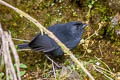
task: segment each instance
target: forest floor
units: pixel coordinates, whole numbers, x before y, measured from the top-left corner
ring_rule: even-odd
[[[113,0],[113,3],[108,0],[104,1],[105,0],[5,0],[5,1],[14,6],[22,10],[30,15],[39,21],[43,26],[47,28],[55,24],[60,23],[64,23],[72,21],[90,22],[89,23],[89,27],[86,28],[83,37],[82,41],[83,40],[87,39],[84,43],[77,46],[78,47],[73,50],[74,55],[80,60],[84,62],[86,67],[90,72],[96,80],[109,80],[110,77],[114,79],[119,74],[120,70],[120,35],[118,34],[120,30],[120,22],[115,22],[117,23],[114,27],[112,22],[111,22],[116,14],[120,11],[119,7],[120,3],[119,0]],[[23,80],[53,80],[55,79],[53,74],[52,65],[50,61],[43,55],[45,54],[41,52],[27,51],[18,51],[20,59],[20,62],[26,65],[28,67],[20,70],[25,71],[25,72],[22,76]],[[32,40],[32,39],[36,34],[40,32],[38,28],[30,22],[25,19],[24,17],[20,17],[17,13],[10,9],[2,5],[0,5],[0,22],[1,22],[4,29],[4,30],[8,30],[11,31],[12,37],[17,39]],[[87,80],[88,78],[83,72],[82,70],[78,69],[68,56],[65,55],[61,60],[58,59],[56,60],[58,63],[78,72],[80,75],[80,80]],[[103,72],[102,74],[94,69],[92,69],[90,64],[98,65],[99,66],[111,72],[111,73],[108,72],[104,70],[104,74]],[[56,80],[59,80],[61,69],[57,69],[56,74]],[[25,42],[21,41],[15,41],[14,39],[15,45]],[[101,24],[100,30],[99,28],[99,24]],[[94,34],[94,36],[90,37],[90,36]],[[116,74],[114,75],[110,74],[112,73]],[[86,38],[91,37],[88,39]]]

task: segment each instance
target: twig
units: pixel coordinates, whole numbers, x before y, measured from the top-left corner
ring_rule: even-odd
[[[16,57],[17,52],[16,54],[15,52],[12,48],[13,57],[14,55],[15,59],[17,66],[17,74],[16,76],[16,72],[13,65],[12,59],[10,53],[10,49],[11,47],[15,49],[13,46],[14,44],[10,42],[12,42],[11,39],[10,34],[6,33],[8,32],[3,32],[1,25],[0,23],[0,37],[2,41],[1,44],[2,42],[1,46],[1,50],[0,54],[1,52],[3,56],[6,69],[6,80],[21,80],[20,76],[19,65],[19,59],[20,58]]]
[[[100,60],[100,59],[95,56],[95,58],[106,66],[109,70],[110,71],[112,72],[108,65],[104,62]]]
[[[101,56],[103,57],[102,50],[101,51],[101,46],[99,44],[99,48]]]
[[[104,72],[98,69],[94,66],[93,66],[95,70],[99,72],[109,79],[110,80],[115,80],[105,74],[104,73]]]
[[[52,62],[52,66],[54,74],[55,80],[56,78],[56,72],[53,61]]]
[[[5,65],[4,60],[4,56],[2,54],[2,50],[0,50],[0,72],[3,70]]]
[[[21,39],[11,38],[14,40],[26,42],[30,42],[30,40],[25,40]]]
[[[82,68],[83,71],[88,75],[91,80],[95,80],[91,74],[86,70],[82,64],[82,62],[81,64],[78,60],[73,54],[61,41],[51,32],[41,25],[37,20],[33,18],[29,15],[25,13],[17,8],[14,7],[2,0],[0,0],[0,3],[12,9],[18,13],[19,14],[21,15],[19,16],[23,16],[27,19],[33,23],[40,29],[42,34],[43,34],[43,31],[51,38],[54,40],[55,40],[56,43],[60,46],[64,53],[68,54],[73,61],[81,68]]]
[[[98,68],[111,74],[111,75],[115,75],[115,74],[108,70],[96,65],[92,65]]]
[[[17,71],[18,79],[21,80],[20,75],[20,68],[19,70],[20,64],[19,57],[17,53],[16,49],[12,40],[12,39],[11,35],[8,36],[9,42],[9,44],[12,51],[13,57],[14,55],[15,64],[17,64],[16,67]]]
[[[49,59],[45,59],[44,65],[43,76],[45,73],[47,65],[47,60]]]
[[[13,75],[13,79],[17,80],[16,72],[15,71],[12,60],[10,54],[9,49],[9,45],[8,41],[9,37],[8,39],[9,36],[7,32],[5,32],[5,36],[4,41],[6,41],[5,43],[7,43],[3,45],[5,45],[4,48],[5,50],[6,48],[6,56],[3,57],[7,57],[7,60],[6,65],[8,65],[9,66],[8,69],[8,73],[9,71],[9,67],[12,68],[11,69],[10,73],[14,74]],[[6,40],[5,39],[6,37]],[[9,76],[8,75],[8,77],[9,77]]]
[[[83,58],[86,54],[87,50],[85,50],[84,55],[83,53],[82,57],[79,58]]]
[[[30,51],[32,49],[19,49],[16,51]]]

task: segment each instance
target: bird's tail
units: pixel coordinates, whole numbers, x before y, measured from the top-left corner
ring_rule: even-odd
[[[28,43],[24,44],[20,44],[16,47],[19,49],[29,49],[30,48],[28,44]]]

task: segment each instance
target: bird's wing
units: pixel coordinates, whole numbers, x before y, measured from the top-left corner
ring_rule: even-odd
[[[30,47],[34,50],[38,51],[49,52],[56,49],[57,47],[56,43],[50,39],[47,35],[44,35],[38,34],[29,44]]]
[[[80,38],[77,39],[68,41],[69,42],[64,43],[70,50],[76,47],[79,42],[80,42]]]

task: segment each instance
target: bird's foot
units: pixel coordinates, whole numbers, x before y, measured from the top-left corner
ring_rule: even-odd
[[[47,55],[44,55],[48,58],[46,59],[49,59],[52,63],[53,64],[58,68],[62,68],[63,67],[59,65],[52,59]]]

